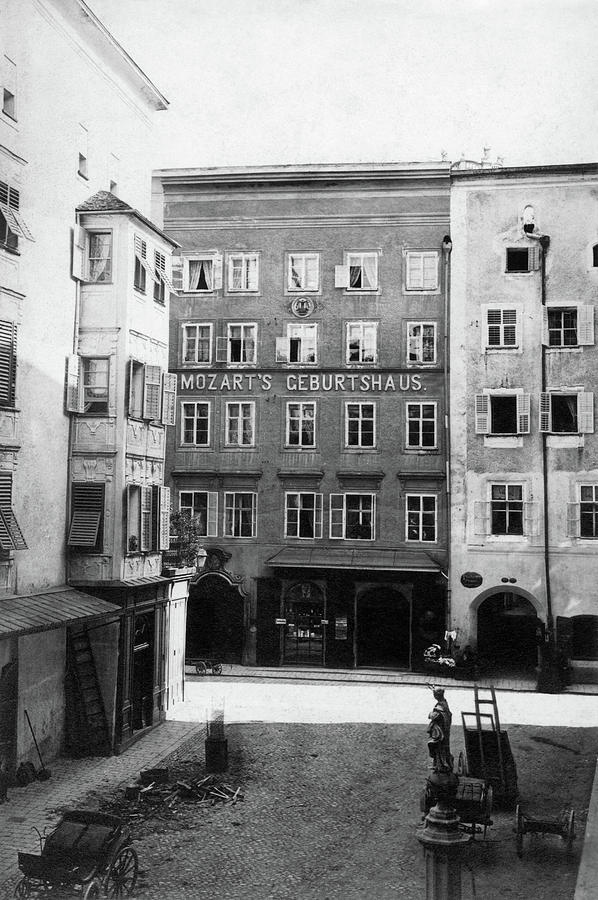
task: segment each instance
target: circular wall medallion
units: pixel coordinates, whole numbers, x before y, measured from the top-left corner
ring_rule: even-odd
[[[474,588],[478,587],[482,584],[483,580],[482,576],[478,573],[474,572],[466,572],[461,575],[461,582],[464,587],[470,588]]]
[[[298,317],[306,317],[310,315],[315,311],[316,305],[315,301],[311,298],[303,297],[298,297],[293,299],[291,306],[291,312]]]

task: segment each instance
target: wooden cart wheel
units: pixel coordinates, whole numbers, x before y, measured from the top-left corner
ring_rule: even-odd
[[[198,662],[196,665],[196,674],[199,675],[206,675],[207,671],[207,668],[204,662]]]
[[[463,751],[461,751],[458,756],[457,769],[457,775],[467,777],[469,773],[468,772],[467,759]]]
[[[130,895],[134,889],[136,883],[138,872],[138,859],[136,851],[131,847],[125,847],[118,854],[114,860],[106,877],[104,884],[104,892],[107,898],[116,898],[119,900]]]
[[[22,900],[29,897],[31,891],[31,887],[28,876],[24,876],[18,883],[15,888],[14,895],[17,900]]]
[[[222,672],[222,665],[219,663],[215,663],[212,668],[212,672],[216,675],[220,675]]]
[[[97,878],[93,878],[85,887],[82,893],[81,900],[99,900],[101,893],[101,881]]]
[[[567,853],[571,851],[575,837],[575,813],[573,809],[571,809],[568,814],[566,824],[566,830],[563,836],[566,844]]]
[[[524,817],[519,804],[516,807],[515,819],[516,817],[516,848],[518,857],[522,859],[523,851],[524,819]]]

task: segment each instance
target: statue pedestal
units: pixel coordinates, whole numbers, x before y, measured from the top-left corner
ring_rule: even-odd
[[[426,874],[426,900],[462,900],[461,879],[462,846],[469,842],[469,837],[459,830],[459,819],[451,802],[455,796],[458,784],[458,777],[451,772],[445,773],[433,773],[428,779],[428,785],[436,800],[436,805],[431,808],[425,819],[423,831],[418,835],[418,839],[423,846]]]

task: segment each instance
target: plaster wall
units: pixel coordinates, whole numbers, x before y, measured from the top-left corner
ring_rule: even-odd
[[[57,628],[50,631],[24,636],[19,639],[18,657],[19,661],[18,681],[19,685],[17,735],[17,763],[26,760],[32,761],[37,769],[40,765],[34,743],[23,711],[28,711],[44,763],[61,754],[65,716],[64,671],[66,628]]]

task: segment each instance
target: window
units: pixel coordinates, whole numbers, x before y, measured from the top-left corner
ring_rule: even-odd
[[[19,239],[21,236],[33,241],[33,236],[24,221],[19,211],[20,195],[19,191],[7,183],[0,181],[0,245],[10,251],[17,252]]]
[[[128,416],[134,418],[142,418],[160,422],[165,425],[174,424],[175,415],[176,375],[162,371],[160,367],[142,363],[135,360],[129,360],[129,369]]]
[[[109,385],[109,360],[105,358],[82,358],[83,389],[83,412],[95,414],[108,414]]]
[[[436,361],[436,324],[427,322],[409,322],[407,329],[407,359],[410,364],[434,364]]]
[[[507,484],[497,483],[491,485],[491,535],[523,535],[523,514],[524,510],[523,495],[523,486],[519,484]]]
[[[315,418],[316,406],[315,402],[289,402],[286,407],[287,411],[286,418],[286,447],[315,448]]]
[[[186,402],[182,404],[182,426],[181,441],[182,445],[189,446],[205,447],[209,446],[210,440],[210,428],[211,406],[209,402]]]
[[[375,448],[375,403],[345,403],[345,447],[350,448]]]
[[[161,305],[165,305],[166,295],[166,284],[165,280],[166,272],[166,259],[165,255],[155,249],[154,254],[154,280],[153,295],[154,301]]]
[[[437,499],[436,495],[418,494],[406,494],[406,540],[418,542],[435,542],[437,529]]]
[[[87,181],[89,177],[88,168],[88,145],[89,141],[88,130],[84,125],[80,124],[79,126],[78,139],[78,175],[82,177]]]
[[[583,484],[579,486],[579,495],[580,499],[579,508],[579,536],[583,538],[598,538],[598,485],[592,484]]]
[[[288,492],[285,496],[285,538],[298,538],[313,539],[322,537],[322,494],[307,492]]]
[[[258,255],[255,253],[244,253],[242,254],[230,254],[228,258],[228,290],[231,292],[254,292],[258,290]]]
[[[87,280],[94,283],[110,282],[112,279],[112,232],[107,232],[89,231],[87,238],[87,247],[88,251],[87,264]]]
[[[592,263],[593,267],[598,267],[598,244],[595,244],[592,249]]]
[[[126,486],[127,516],[126,552],[131,553],[165,550],[169,548],[170,489],[160,485],[134,485],[130,484]]]
[[[529,433],[530,429],[530,395],[518,392],[510,393],[480,394],[475,396],[475,430],[477,434],[510,435]]]
[[[317,291],[319,287],[319,253],[292,253],[288,255],[288,266],[287,289],[290,291]]]
[[[146,290],[146,275],[149,274],[152,281],[155,277],[155,269],[152,269],[148,261],[147,254],[147,242],[140,237],[136,235],[134,239],[135,255],[134,278],[134,288],[144,294]]]
[[[226,403],[226,422],[225,445],[231,447],[250,447],[255,445],[255,404],[252,400],[251,402],[232,402]]]
[[[224,499],[225,510],[224,515],[224,535],[228,537],[256,537],[257,494],[247,492],[225,492]]]
[[[593,404],[593,393],[589,392],[543,392],[540,396],[540,431],[564,434],[592,433],[594,429]]]
[[[73,483],[71,493],[71,518],[67,545],[83,551],[101,553],[103,548],[104,495],[106,485],[97,483]]]
[[[439,251],[407,251],[405,255],[405,287],[406,291],[433,292],[439,290]]]
[[[202,292],[207,293],[222,288],[222,256],[218,254],[208,254],[204,256],[184,257],[183,262],[183,290],[187,292]]]
[[[15,323],[8,321],[0,321],[0,406],[15,406],[16,371],[16,355],[17,327]]]
[[[494,349],[509,348],[517,347],[520,341],[519,332],[519,317],[516,309],[500,308],[488,308],[486,314],[486,347]]]
[[[375,539],[375,494],[368,494],[347,493],[345,494],[330,494],[330,539],[365,540],[371,541]]]
[[[7,552],[17,549],[27,549],[27,545],[24,538],[12,508],[12,473],[8,472],[0,472],[0,551]]]
[[[373,322],[360,322],[347,322],[346,331],[346,362],[349,364],[372,364],[377,362],[377,323]]]
[[[179,496],[179,512],[186,512],[194,518],[202,536],[211,537],[217,536],[218,493],[209,491],[180,491]]]
[[[211,364],[212,328],[211,324],[205,323],[183,325],[183,362],[188,363]]]
[[[436,447],[436,403],[406,403],[407,427],[407,440],[406,447],[414,449],[431,449]]]
[[[348,266],[349,276],[347,290],[353,291],[376,290],[378,286],[378,254],[371,252],[369,253],[348,253],[346,259],[346,265]]]
[[[5,55],[2,60],[2,81],[3,89],[2,110],[5,115],[16,121],[17,68],[15,63]]]
[[[511,273],[527,273],[537,267],[538,255],[538,251],[536,247],[515,247],[506,249],[506,272]]]
[[[255,365],[257,361],[256,345],[257,335],[257,324],[235,324],[227,324],[227,338],[217,340],[217,361],[222,361],[244,365]]]
[[[293,323],[287,325],[287,338],[276,338],[276,358],[277,362],[305,364],[315,363],[317,359],[317,324],[305,324]]]
[[[544,343],[550,347],[574,347],[594,344],[594,307],[589,305],[580,305],[570,307],[556,308],[550,307],[545,310],[545,328]]]
[[[110,153],[108,159],[109,189],[110,192],[116,195],[118,190],[120,163],[119,157],[112,153]]]

